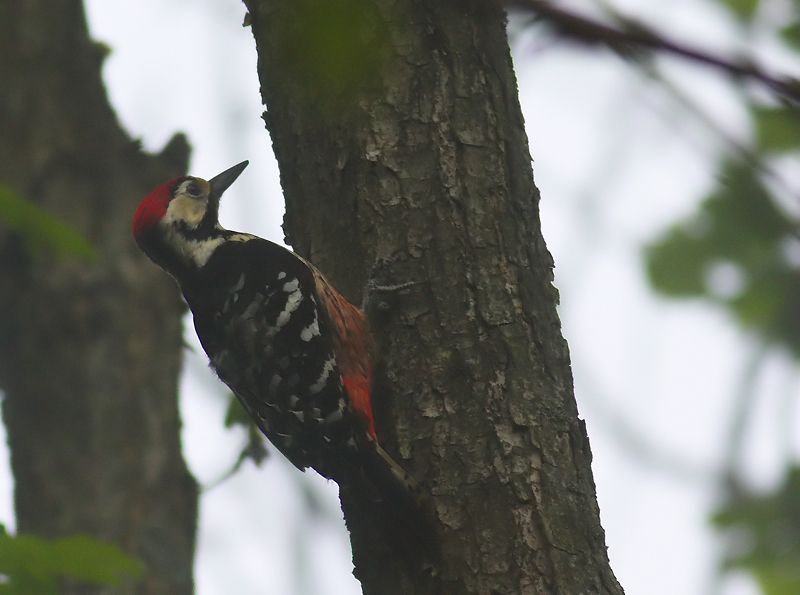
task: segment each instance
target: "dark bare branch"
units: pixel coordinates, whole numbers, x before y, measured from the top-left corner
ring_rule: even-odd
[[[773,74],[753,60],[745,58],[730,58],[670,39],[647,25],[632,18],[615,15],[620,27],[615,27],[557,6],[545,0],[508,0],[506,5],[534,14],[551,25],[562,35],[585,43],[602,45],[626,57],[648,56],[656,52],[666,53],[714,68],[736,78],[758,82],[776,93],[782,100],[794,103],[800,102],[800,80],[789,76]]]

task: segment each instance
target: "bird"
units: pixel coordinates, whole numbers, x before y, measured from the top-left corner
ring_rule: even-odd
[[[373,408],[375,346],[364,311],[351,303],[307,260],[280,245],[254,235],[225,229],[219,222],[219,200],[249,164],[246,160],[207,180],[183,175],[158,185],[140,201],[132,220],[133,238],[143,253],[176,280],[193,317],[195,330],[213,371],[231,390],[269,441],[299,470],[315,469],[320,475],[340,483],[363,477],[380,491],[413,493],[418,483],[379,444]]]

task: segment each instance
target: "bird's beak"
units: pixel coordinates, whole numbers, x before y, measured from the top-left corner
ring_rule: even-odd
[[[234,182],[248,165],[249,161],[246,160],[222,172],[209,180],[210,190],[210,198],[218,204],[220,199],[223,194]]]

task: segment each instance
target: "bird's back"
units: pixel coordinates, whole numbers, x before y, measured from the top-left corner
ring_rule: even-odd
[[[329,478],[333,473],[325,454],[339,454],[353,438],[355,418],[347,414],[349,405],[335,351],[328,316],[319,302],[312,270],[289,251],[266,240],[254,239],[228,242],[219,247],[195,277],[183,283],[184,294],[193,313],[196,330],[213,369],[237,396],[274,445],[302,470],[310,465]]]

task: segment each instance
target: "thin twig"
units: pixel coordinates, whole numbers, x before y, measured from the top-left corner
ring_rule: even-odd
[[[768,347],[762,342],[758,342],[754,347],[743,370],[735,392],[731,418],[726,439],[722,464],[720,489],[726,494],[735,498],[741,491],[744,483],[741,470],[742,461],[745,450],[745,442],[753,417],[752,413],[758,397],[756,390],[756,381],[768,354]]]
[[[710,131],[720,139],[734,158],[748,164],[765,182],[771,182],[777,191],[781,191],[791,200],[800,203],[800,197],[796,191],[784,177],[761,153],[744,143],[739,141],[724,129],[715,119],[688,94],[661,72],[657,65],[640,63],[638,67],[644,75],[655,81],[682,107],[696,118]],[[782,210],[787,220],[794,221],[788,212]]]
[[[756,387],[759,373],[762,369],[768,353],[768,348],[762,341],[754,346],[745,365],[733,397],[732,415],[725,441],[723,459],[717,488],[720,495],[730,501],[734,500],[742,495],[745,486],[741,468],[747,434],[752,422],[754,408],[758,397]],[[722,552],[717,554],[717,560],[709,581],[706,592],[717,595],[722,592],[723,580],[727,572],[726,562],[733,545],[728,539]]]

